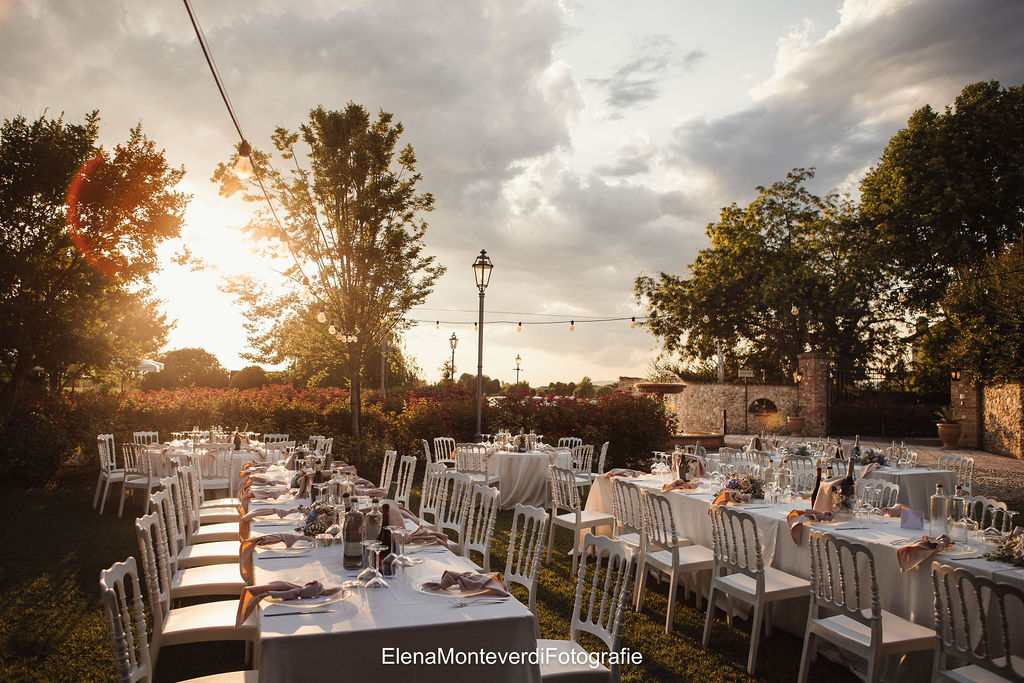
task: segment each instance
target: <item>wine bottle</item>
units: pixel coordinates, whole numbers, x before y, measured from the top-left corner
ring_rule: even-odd
[[[357,509],[353,507],[350,495],[346,493],[343,497],[346,512],[342,526],[343,548],[344,556],[343,567],[347,570],[359,570],[362,566],[362,548],[361,544],[364,536],[364,515]]]
[[[386,559],[393,555],[394,549],[394,543],[391,530],[387,528],[390,511],[390,505],[386,503],[382,507],[382,516],[384,525],[378,535],[377,540],[384,546],[384,550],[380,553],[381,563],[379,569],[384,576],[394,576],[394,570],[393,562]]]
[[[858,460],[861,454],[861,450],[859,444],[859,434],[855,436],[855,441],[852,450],[851,456],[851,460]]]
[[[812,508],[814,505],[820,488],[822,477],[822,461],[818,459],[816,470],[816,480],[811,495]]]
[[[852,456],[848,459],[847,468],[847,473],[840,485],[840,493],[851,503],[855,495],[855,490],[854,467],[855,462]]]

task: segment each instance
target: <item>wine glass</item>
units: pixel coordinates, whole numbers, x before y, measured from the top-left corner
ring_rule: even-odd
[[[365,583],[365,588],[370,589],[382,588],[386,589],[391,587],[384,579],[386,568],[388,566],[393,566],[393,564],[388,565],[388,558],[380,559],[386,548],[382,543],[375,543],[371,548],[374,558],[374,564],[377,569],[373,577]],[[390,558],[394,554],[390,554],[386,557]]]
[[[376,555],[383,546],[378,540],[368,539],[361,542],[365,568],[357,575],[357,579],[362,582],[367,582],[376,577],[381,576],[378,567],[377,569]]]

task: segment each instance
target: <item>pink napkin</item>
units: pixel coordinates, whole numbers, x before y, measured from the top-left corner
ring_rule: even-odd
[[[819,488],[818,493],[813,506],[813,509],[821,513],[832,512],[832,491],[834,486],[839,484],[845,477],[842,476],[822,481]]]
[[[298,492],[296,498],[306,498],[310,497],[313,480],[315,475],[311,473],[307,473],[302,475],[299,482]]]
[[[793,510],[787,514],[787,521],[789,525],[790,533],[793,540],[796,545],[802,545],[802,532],[804,523],[812,523],[832,520],[832,512],[820,513],[813,509],[803,509],[801,510]]]
[[[897,504],[897,505],[890,507],[883,508],[885,516],[896,518],[901,517],[902,511],[906,509],[911,509],[906,506],[902,504]]]
[[[439,581],[423,583],[423,587],[432,590],[445,590],[455,593],[485,590],[487,594],[505,597],[510,595],[502,582],[498,580],[494,574],[481,574],[473,572],[457,572],[445,569]]]
[[[694,473],[696,478],[702,478],[706,476],[706,461],[702,456],[692,455],[685,456],[687,460],[696,464],[697,466]]]
[[[615,468],[603,474],[605,478],[618,477],[627,477],[632,478],[642,476],[643,472],[626,468]]]
[[[297,533],[287,532],[286,533],[268,534],[242,540],[240,546],[240,574],[247,584],[252,581],[253,561],[253,555],[257,546],[264,546],[282,542],[289,548],[299,541],[307,541],[312,543],[314,539]]]
[[[676,490],[682,491],[698,489],[698,485],[696,485],[681,479],[678,479],[672,482],[664,484],[662,488],[664,492]]]
[[[404,539],[404,543],[420,543],[426,545],[442,545],[448,548],[449,540],[446,534],[434,531],[427,527],[421,525],[415,531],[405,534]]]
[[[382,499],[386,497],[387,493],[385,489],[373,487],[369,488],[357,487],[356,494],[361,497],[378,498]]]
[[[265,472],[268,466],[267,464],[250,461],[251,462],[244,463],[239,473],[239,477],[244,477],[251,473],[261,472]]]
[[[749,502],[751,498],[750,494],[743,493],[733,490],[723,490],[715,500],[712,505],[737,505]]]
[[[923,536],[920,540],[909,543],[897,549],[896,554],[897,562],[901,570],[905,572],[915,568],[924,562],[930,559],[941,551],[951,546],[953,542],[945,535],[941,535],[934,541],[929,540],[927,536]]]
[[[243,589],[239,601],[238,611],[236,617],[236,625],[240,626],[252,614],[259,602],[268,597],[289,600],[304,598],[312,598],[332,595],[343,589],[339,587],[325,589],[319,581],[311,581],[302,586],[286,581],[274,581],[267,584],[247,587]]]
[[[862,468],[860,472],[860,476],[861,478],[865,477],[868,473],[882,468],[882,465],[876,462],[872,462]]]
[[[239,522],[239,536],[241,541],[245,541],[249,537],[251,520],[257,517],[269,516],[276,513],[279,518],[282,518],[289,514],[297,511],[298,507],[286,508],[265,507],[246,512],[242,516]]]

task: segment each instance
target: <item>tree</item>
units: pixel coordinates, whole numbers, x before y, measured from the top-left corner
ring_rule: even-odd
[[[745,208],[733,205],[723,208],[718,222],[707,226],[710,247],[700,250],[687,277],[664,273],[636,278],[636,297],[648,309],[647,329],[661,341],[666,353],[678,352],[692,371],[706,370],[720,343],[727,351],[726,366],[731,375],[741,364],[775,381],[785,381],[797,367],[797,355],[811,346],[827,352],[840,364],[840,371],[861,372],[879,352],[895,348],[897,325],[903,319],[882,266],[885,254],[873,233],[858,222],[854,204],[833,192],[819,198],[806,189],[805,182],[813,176],[813,169],[793,169],[786,179],[758,189],[759,196]]]
[[[877,230],[880,241],[890,246],[887,260],[894,272],[907,286],[907,306],[932,314],[959,267],[975,267],[1024,237],[1024,86],[1001,89],[998,81],[971,83],[941,115],[927,106],[916,111],[888,144],[878,164],[871,169],[860,184],[862,221]]]
[[[589,399],[595,397],[596,393],[592,380],[589,376],[584,376],[576,386],[573,392],[573,396],[577,398]]]
[[[143,388],[150,389],[164,388],[169,389],[194,386],[213,387],[220,388],[228,385],[228,372],[221,364],[215,355],[203,349],[191,347],[167,351],[161,358],[165,368],[161,371],[147,375],[143,382]]]
[[[444,269],[423,253],[423,239],[428,225],[422,215],[433,209],[433,195],[416,190],[421,176],[416,170],[416,157],[411,145],[395,150],[404,127],[382,110],[374,121],[363,107],[350,102],[343,111],[312,110],[297,134],[278,127],[272,141],[282,159],[295,165],[286,173],[274,168],[269,155],[254,151],[253,162],[263,182],[283,210],[281,225],[263,210],[246,226],[251,237],[294,259],[285,272],[298,289],[314,298],[311,306],[301,307],[292,293],[277,298],[278,310],[300,314],[308,321],[311,314],[337,328],[336,338],[329,341],[333,353],[347,353],[351,400],[351,433],[358,447],[359,438],[361,372],[368,360],[368,352],[411,325],[403,318],[410,308],[423,302]],[[219,164],[214,176],[225,195],[245,189],[227,164]],[[265,201],[257,186],[250,184],[245,198],[258,202]],[[309,170],[298,165],[300,140],[306,147]],[[280,317],[261,317],[272,326],[280,323]]]
[[[268,384],[268,377],[266,371],[261,367],[257,365],[252,365],[246,367],[239,371],[231,374],[230,381],[231,388],[246,389],[261,387]]]
[[[168,166],[163,153],[143,134],[140,126],[132,129],[127,140],[108,151],[98,145],[99,115],[92,111],[81,125],[42,116],[31,123],[23,117],[5,120],[0,129],[0,357],[8,371],[1,422],[11,414],[26,376],[39,365],[48,373],[51,388],[59,388],[68,377],[114,367],[123,371],[163,343],[167,327],[152,298],[147,282],[157,267],[157,246],[179,235],[188,195],[172,191],[185,172]]]
[[[490,395],[495,395],[501,393],[502,388],[500,380],[496,379],[490,379],[487,375],[483,375],[483,393],[485,396]],[[473,394],[475,400],[477,382],[475,374],[463,373],[459,378],[458,385],[467,391]]]

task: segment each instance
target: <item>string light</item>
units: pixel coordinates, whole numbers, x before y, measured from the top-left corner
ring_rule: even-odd
[[[520,320],[517,326],[517,332],[522,332],[522,323]]]
[[[336,327],[334,325],[330,325],[328,328],[328,333],[331,335],[335,335],[337,331]]]
[[[277,248],[277,256],[284,259],[289,258],[291,254],[288,245],[284,242],[280,242]]]
[[[631,316],[630,328],[636,328],[637,324],[635,316],[633,316],[632,318]]]
[[[901,288],[899,291],[898,299],[900,303],[905,303],[907,300],[907,296],[905,291]]]
[[[304,301],[308,301],[311,297],[311,291],[309,286],[307,281],[307,283],[303,284],[300,290],[300,296]]]
[[[574,320],[571,320],[570,323],[569,331],[572,332],[574,331],[574,324],[575,324]]]
[[[344,340],[344,336],[342,333],[338,332],[335,336],[338,341],[342,341]]]
[[[239,178],[246,179],[250,177],[255,173],[251,161],[251,146],[244,138],[239,145],[238,150],[238,156],[233,168],[235,173]]]
[[[475,321],[473,326],[474,332],[477,332],[478,330],[478,325]]]
[[[706,314],[704,314],[702,318],[703,323],[707,324],[708,323],[710,322],[710,317]]]
[[[794,303],[791,309],[791,314],[795,316],[799,314],[799,309]]]
[[[320,311],[317,315],[317,318],[318,322],[322,323],[326,322],[326,315],[324,311]]]
[[[435,330],[439,330],[440,328],[439,321],[435,321]]]

